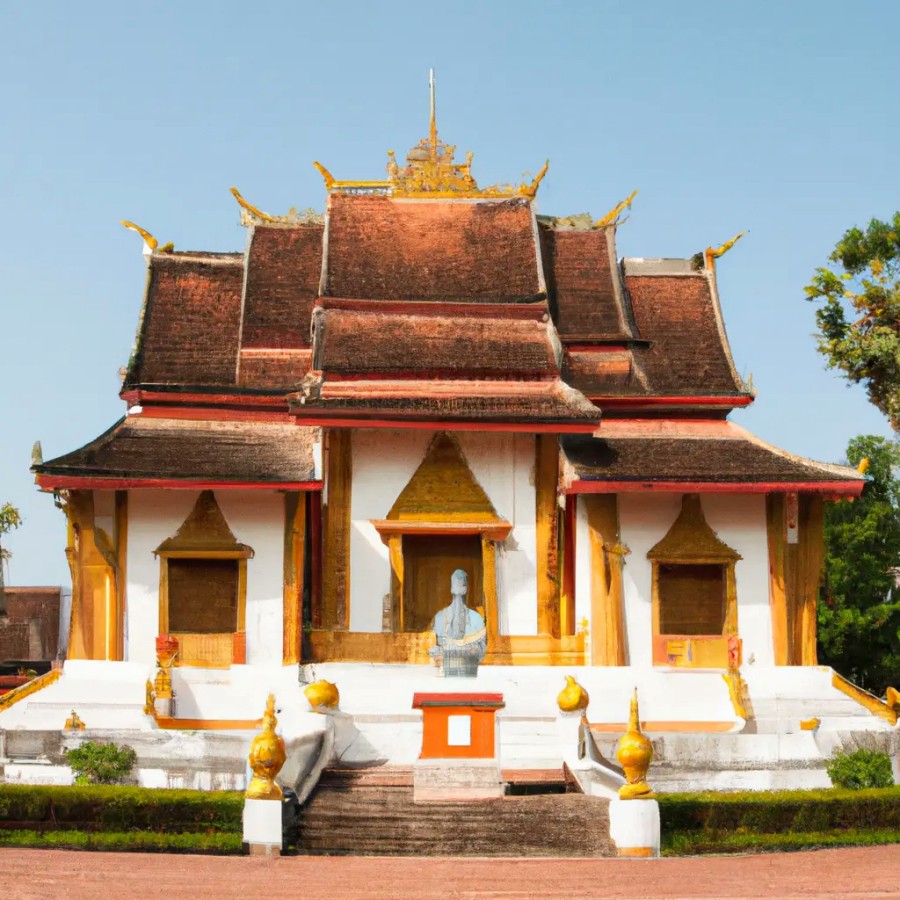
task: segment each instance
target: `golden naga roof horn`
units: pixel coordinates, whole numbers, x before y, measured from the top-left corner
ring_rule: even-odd
[[[739,239],[743,237],[747,232],[746,230],[739,233],[732,238],[721,245],[717,248],[708,247],[704,252],[704,260],[706,269],[711,270],[715,269],[715,260],[723,255],[735,245]]]
[[[313,163],[325,180],[326,190],[342,193],[367,194],[382,194],[395,197],[500,198],[522,197],[531,200],[535,197],[540,184],[549,169],[549,159],[533,179],[517,185],[503,184],[480,188],[471,173],[472,151],[466,153],[465,162],[455,163],[456,146],[444,143],[437,135],[434,72],[430,69],[429,78],[430,102],[430,117],[429,134],[407,153],[405,165],[398,163],[394,150],[388,150],[387,181],[358,181],[338,180],[319,162]]]

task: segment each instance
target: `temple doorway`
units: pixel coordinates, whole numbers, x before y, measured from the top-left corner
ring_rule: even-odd
[[[485,605],[483,583],[483,557],[480,535],[432,535],[404,535],[402,539],[404,565],[402,630],[409,632],[421,632],[428,629],[436,612],[450,603],[450,578],[454,570],[463,569],[468,575],[467,605],[474,609]]]

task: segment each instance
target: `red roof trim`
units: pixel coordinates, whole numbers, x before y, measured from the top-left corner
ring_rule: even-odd
[[[684,493],[737,493],[752,494],[786,492],[812,492],[844,497],[860,495],[866,481],[778,482],[729,482],[627,481],[580,480],[573,482],[565,491],[570,494],[641,493],[653,492]]]
[[[448,428],[459,431],[512,432],[539,433],[595,433],[599,420],[582,423],[559,423],[523,422],[459,421],[444,417],[437,417],[433,419],[400,419],[356,418],[331,415],[311,416],[307,413],[297,413],[297,424],[324,427],[382,428],[393,429],[423,429]]]
[[[140,415],[143,418],[154,418],[203,421],[232,421],[267,422],[285,424],[290,424],[294,422],[294,417],[286,411],[282,412],[255,409],[245,410],[209,407],[157,406],[144,406]]]
[[[212,393],[169,391],[156,391],[139,389],[120,392],[120,397],[128,403],[141,405],[146,402],[171,403],[181,405],[193,403],[203,405],[228,405],[244,407],[272,407],[287,409],[287,402],[284,396],[244,394]]]
[[[322,481],[302,482],[234,482],[128,477],[114,477],[38,474],[35,479],[37,485],[43,490],[72,489],[96,489],[115,490],[132,489],[233,490],[322,491]]]

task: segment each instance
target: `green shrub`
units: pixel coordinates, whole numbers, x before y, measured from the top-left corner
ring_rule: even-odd
[[[44,832],[35,830],[20,829],[16,830],[0,830],[0,846],[37,847],[55,847],[71,849],[117,851],[206,853],[235,854],[242,852],[242,836],[238,834],[201,833],[167,834],[150,831],[116,832],[90,832],[74,830]]]
[[[16,823],[34,829],[80,830],[95,832],[150,831],[172,834],[183,833],[223,833],[240,835],[244,795],[239,792],[149,789],[132,786],[93,785],[59,786],[35,785],[0,785],[0,823]]]
[[[836,751],[825,770],[835,787],[853,790],[872,788],[887,788],[894,784],[891,761],[887,753],[859,749],[851,753]]]
[[[858,830],[852,829],[847,831],[770,834],[738,833],[720,835],[715,837],[703,832],[684,832],[667,835],[662,833],[662,856],[759,852],[773,852],[841,846],[867,846],[900,843],[900,830]]]
[[[119,784],[130,775],[137,759],[135,751],[129,746],[89,741],[76,748],[66,751],[66,761],[76,775],[75,784]]]
[[[747,833],[775,833],[796,831],[817,832],[836,830],[879,828],[900,830],[900,786],[883,789],[853,790],[830,789],[805,791],[676,794],[659,796],[663,833],[702,833],[710,835],[740,832]]]

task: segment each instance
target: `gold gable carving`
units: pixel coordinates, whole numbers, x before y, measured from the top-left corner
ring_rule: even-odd
[[[215,498],[213,491],[207,490],[200,493],[193,508],[174,536],[167,539],[156,549],[155,553],[163,555],[182,555],[222,553],[232,557],[239,556],[249,557],[253,555],[252,549],[245,544],[239,543],[227,523]]]
[[[705,519],[698,494],[685,494],[682,498],[682,509],[668,532],[647,554],[647,559],[665,562],[670,561],[685,563],[696,562],[719,563],[741,560],[741,555],[721,541]]]
[[[450,434],[442,432],[435,435],[422,461],[406,486],[396,500],[387,516],[387,520],[414,521],[438,519],[445,522],[468,522],[499,523],[504,521],[498,515],[485,492],[473,475],[458,443]]]

